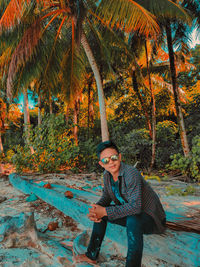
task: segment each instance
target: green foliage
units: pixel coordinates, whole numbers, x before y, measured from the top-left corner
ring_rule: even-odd
[[[137,130],[133,130],[128,133],[124,135],[122,134],[120,139],[116,139],[119,144],[120,149],[123,156],[123,160],[130,164],[135,164],[138,162],[137,168],[148,168],[151,158],[151,142],[148,131],[145,129],[139,129]]]
[[[34,154],[31,154],[29,147],[26,144],[25,147],[17,146],[16,149],[17,152],[13,158],[13,162],[15,165],[18,172],[26,170],[32,170],[42,172],[52,172],[57,171],[60,169],[66,169],[70,168],[72,169],[76,167],[78,160],[79,153],[80,147],[76,146],[73,138],[69,129],[66,127],[63,116],[59,115],[59,116],[52,115],[45,118],[41,127],[36,127],[32,132],[30,140],[31,144],[34,149]]]
[[[12,159],[15,154],[16,153],[12,150],[14,149],[11,149],[6,152],[6,156],[5,160],[10,163],[12,162]]]
[[[1,152],[0,155],[0,162],[4,162],[5,160],[5,156],[3,152]]]
[[[145,180],[157,180],[159,183],[161,181],[160,177],[156,175],[145,175]]]
[[[79,144],[80,150],[79,160],[80,164],[83,168],[88,170],[91,171],[96,171],[98,168],[98,158],[96,153],[96,149],[97,143],[95,143],[91,138],[87,140],[82,142]]]
[[[178,151],[178,144],[180,148],[180,146],[177,141],[176,137],[178,130],[177,125],[173,121],[165,120],[166,121],[159,122],[157,123],[156,130],[156,145],[157,149],[156,154],[156,164],[158,168],[164,168],[167,162],[170,162],[170,156]]]
[[[23,147],[19,145],[15,147],[16,153],[17,154],[13,155],[12,160],[13,164],[15,165],[17,173],[18,172],[22,172],[23,170],[32,169],[32,165],[30,159],[31,155],[29,149],[27,147]]]
[[[66,124],[62,115],[55,116],[54,114],[43,119],[42,125],[32,130],[30,138],[30,143],[34,149],[34,154],[31,154],[30,148],[26,145],[23,147],[19,145],[16,148],[16,154],[12,156],[12,160],[15,165],[18,172],[26,171],[29,170],[43,172],[51,172],[60,171],[64,170],[69,169],[75,172],[78,172],[86,169],[90,171],[93,171],[97,169],[97,164],[98,160],[96,154],[96,144],[92,139],[82,140],[77,146],[75,143],[72,130],[73,128],[69,129]]]
[[[171,156],[172,160],[171,166],[168,167],[172,170],[176,170],[179,169],[182,173],[182,174],[186,175],[190,178],[195,180],[200,181],[200,136],[197,136],[193,138],[192,143],[192,149],[190,155],[190,157],[185,157],[181,154],[179,153]]]
[[[185,189],[181,189],[173,186],[167,186],[166,189],[168,195],[176,195],[181,196],[194,195],[196,193],[196,189],[191,185],[187,186]]]

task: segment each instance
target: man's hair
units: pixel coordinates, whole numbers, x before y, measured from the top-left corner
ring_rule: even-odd
[[[100,157],[100,155],[102,151],[108,148],[112,148],[116,150],[119,155],[119,150],[115,143],[109,140],[110,141],[105,141],[98,144],[97,149],[97,155],[99,159]]]

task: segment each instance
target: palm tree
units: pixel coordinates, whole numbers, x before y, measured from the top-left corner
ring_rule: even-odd
[[[30,128],[31,130],[30,117],[28,101],[28,93],[27,89],[25,89],[23,90],[24,100],[24,104],[23,108],[24,116],[24,128],[26,137],[26,141],[28,145],[30,148],[31,154],[35,153],[34,152],[34,150],[31,144],[30,143]]]
[[[189,12],[189,14],[194,13],[199,20],[198,4],[191,0],[184,0],[182,3],[183,8],[178,8],[176,13],[172,13],[176,10],[169,7],[167,12],[160,12],[156,7],[156,1],[149,1],[145,7],[151,12],[156,15],[156,16],[159,21],[160,25],[165,30],[167,38],[167,44],[169,56],[170,68],[171,78],[174,98],[177,120],[179,128],[179,132],[181,140],[183,151],[185,156],[188,157],[190,151],[187,139],[183,115],[181,106],[180,95],[178,88],[177,79],[177,73],[176,69],[175,56],[173,44],[175,39],[173,41],[172,34],[172,26],[176,24],[180,27],[173,27],[173,32],[179,33],[183,33],[181,37],[185,37],[184,29],[183,24],[191,23],[191,19],[186,11],[187,9]],[[181,40],[179,37],[179,46]],[[184,48],[185,46],[184,42],[183,44]],[[175,36],[176,38],[176,33]]]
[[[5,126],[6,110],[6,105],[2,99],[0,97],[0,154],[3,154],[4,152],[3,144],[2,139],[2,134],[5,130]]]
[[[39,5],[36,10],[37,17],[26,32],[21,41],[13,54],[8,74],[7,85],[9,93],[11,91],[13,76],[22,64],[32,56],[37,45],[41,37],[41,32],[51,27],[55,27],[55,22],[59,23],[59,20],[61,20],[55,39],[55,43],[56,43],[62,34],[62,28],[70,25],[72,34],[71,43],[71,50],[68,50],[66,58],[71,57],[71,66],[72,71],[77,47],[79,49],[80,42],[87,56],[89,62],[94,74],[97,85],[99,101],[101,123],[102,139],[104,141],[109,139],[108,127],[107,127],[105,103],[103,89],[102,80],[96,61],[86,37],[84,29],[84,23],[91,24],[91,15],[97,20],[106,25],[111,24],[111,26],[117,25],[118,26],[123,27],[128,31],[137,29],[146,35],[158,33],[159,29],[152,15],[140,5],[133,1],[109,1],[109,7],[108,11],[113,11],[113,16],[108,18],[108,12],[103,11],[107,1],[101,1],[98,7],[99,12],[97,16],[95,1],[84,1],[80,0],[74,1],[48,1],[41,0],[37,2],[44,6],[44,12],[40,10]],[[22,18],[22,11],[24,4],[31,5],[31,0],[18,0],[20,1],[11,0],[6,8],[0,21],[0,28],[11,28]],[[45,28],[41,29],[41,22],[46,21]],[[120,14],[118,14],[118,9],[116,9],[116,2],[120,8]],[[113,3],[115,7],[115,13],[112,9]],[[73,74],[71,71],[71,78],[73,78]],[[47,19],[51,17],[52,17],[48,22]],[[27,47],[27,39],[28,41],[28,50]],[[126,26],[124,23],[126,18]],[[31,40],[30,34],[33,36]],[[55,45],[52,50],[52,52],[55,48]]]

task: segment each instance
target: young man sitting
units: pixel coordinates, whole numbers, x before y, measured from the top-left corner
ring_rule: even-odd
[[[140,267],[141,265],[143,248],[143,234],[150,234],[155,233],[159,234],[164,232],[165,228],[166,216],[161,203],[157,195],[135,167],[121,163],[121,155],[116,145],[111,141],[107,141],[99,144],[97,150],[100,165],[105,169],[104,174],[104,187],[102,196],[96,204],[93,204],[91,209],[89,209],[89,219],[94,222],[91,238],[86,253],[77,257],[77,261],[80,262],[84,261],[90,263],[96,263],[100,250],[101,245],[105,234],[106,228],[108,222],[125,226],[127,231],[128,245],[128,250],[126,260],[126,267]],[[111,205],[112,200],[116,205]]]

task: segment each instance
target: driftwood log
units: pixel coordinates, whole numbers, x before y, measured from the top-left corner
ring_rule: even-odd
[[[37,248],[38,246],[38,239],[35,221],[34,218],[34,213],[20,213],[19,215],[11,217],[12,216],[5,216],[1,218],[0,219],[0,244],[3,248],[24,247],[32,247]]]
[[[170,230],[180,231],[191,232],[195,233],[200,234],[200,212],[198,212],[192,217],[188,219],[184,220],[180,220],[175,222],[167,221],[166,224],[167,228],[172,229]]]

